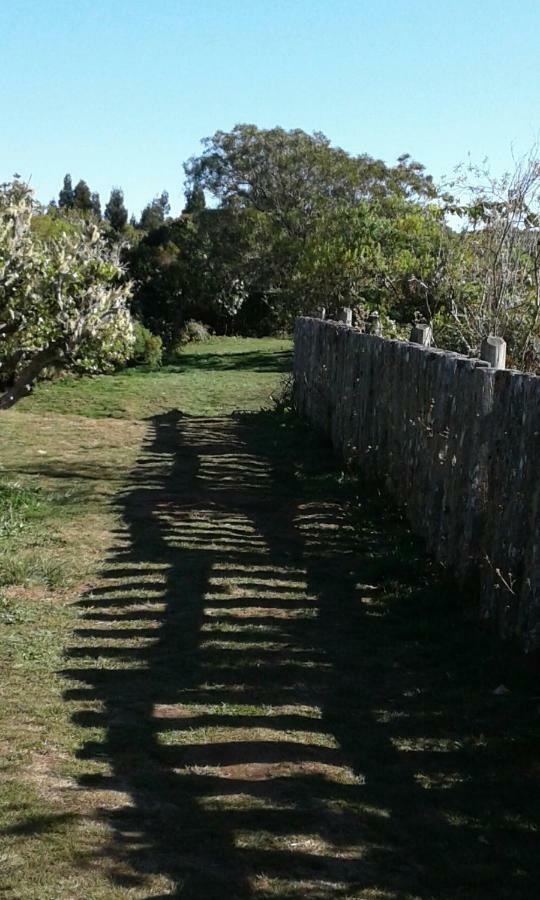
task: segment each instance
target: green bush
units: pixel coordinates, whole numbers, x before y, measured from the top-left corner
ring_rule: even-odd
[[[155,335],[139,322],[134,321],[134,327],[135,341],[132,353],[131,362],[146,366],[150,369],[155,369],[161,367],[163,351],[161,337]]]
[[[204,342],[209,340],[211,335],[207,326],[200,322],[193,320],[188,320],[181,329],[179,337],[179,344],[182,345],[193,342]]]

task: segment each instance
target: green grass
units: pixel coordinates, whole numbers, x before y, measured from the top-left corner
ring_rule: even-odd
[[[190,349],[177,367],[154,374],[137,371],[100,379],[65,379],[46,386],[1,419],[0,522],[3,529],[0,598],[0,895],[13,900],[116,900],[120,898],[282,898],[402,900],[512,900],[536,897],[540,874],[538,831],[540,821],[538,688],[518,657],[480,628],[471,602],[422,552],[399,516],[335,460],[328,447],[290,414],[266,408],[286,374],[287,343],[222,340]],[[493,694],[504,683],[511,693]]]
[[[140,367],[107,376],[85,377],[65,377],[54,382],[39,384],[32,396],[21,401],[17,411],[48,412],[85,416],[141,419],[176,408],[189,415],[227,415],[237,409],[254,410],[270,403],[272,394],[279,390],[280,382],[291,366],[291,341],[282,339],[214,338],[207,342],[187,345],[176,364],[166,366],[154,372],[148,372]]]

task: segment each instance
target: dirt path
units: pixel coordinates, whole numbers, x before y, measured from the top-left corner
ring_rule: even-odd
[[[456,612],[453,593],[428,573],[413,542],[400,526],[347,503],[330,456],[308,433],[266,414],[218,419],[189,418],[173,412],[150,420],[144,449],[127,487],[115,501],[120,523],[100,581],[80,600],[81,624],[66,663],[66,699],[86,738],[81,754],[88,764],[78,786],[111,826],[110,878],[130,891],[154,875],[168,876],[173,894],[187,898],[425,898],[534,897],[540,873],[527,801],[538,800],[537,772],[514,763],[527,749],[514,733],[516,708],[491,695],[502,674],[486,640]]]

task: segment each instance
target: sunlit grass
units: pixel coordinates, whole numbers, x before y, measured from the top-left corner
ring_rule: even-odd
[[[284,339],[215,338],[205,343],[188,345],[174,364],[149,372],[140,367],[121,371],[115,374],[80,378],[69,376],[54,381],[38,384],[32,396],[25,399],[16,407],[19,412],[52,412],[64,415],[141,419],[176,408],[188,415],[227,415],[239,409],[254,410],[271,403],[291,365],[291,341]]]

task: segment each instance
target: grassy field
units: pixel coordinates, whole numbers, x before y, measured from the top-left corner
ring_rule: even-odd
[[[107,378],[67,379],[45,386],[1,418],[0,523],[0,897],[12,900],[115,900],[119,898],[371,898],[375,899],[535,898],[539,881],[539,696],[533,679],[513,654],[484,633],[455,587],[426,558],[399,518],[337,465],[327,447],[291,415],[272,406],[290,367],[290,345],[283,341],[219,340],[187,350],[179,365],[152,374],[137,370]]]
[[[20,403],[18,411],[48,412],[96,417],[141,419],[177,408],[189,415],[227,415],[238,409],[253,410],[270,403],[272,392],[279,388],[282,374],[290,370],[291,342],[287,340],[228,338],[192,345],[184,352],[177,364],[165,366],[156,372],[147,372],[142,368],[135,368],[112,376],[98,376],[91,378],[68,377],[56,382],[40,384],[33,395]]]

